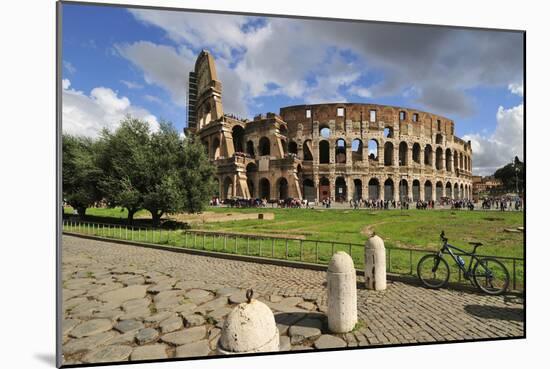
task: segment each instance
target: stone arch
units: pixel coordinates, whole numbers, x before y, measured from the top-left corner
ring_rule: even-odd
[[[319,126],[319,135],[324,138],[327,139],[331,136],[331,130],[328,125],[324,124]]]
[[[370,139],[368,142],[368,155],[370,160],[373,160],[378,161],[378,148],[379,144],[377,140],[375,139]]]
[[[457,200],[458,198],[459,200],[459,188],[458,183],[455,183],[453,189],[453,199]]]
[[[328,178],[323,176],[319,180],[319,200],[321,201],[330,199],[330,182]]]
[[[399,145],[399,166],[404,166],[408,165],[408,146],[406,142],[402,141]]]
[[[353,180],[354,186],[354,190],[353,199],[356,200],[362,199],[363,196],[362,191],[362,180],[360,179],[355,179]]]
[[[445,152],[445,167],[446,171],[451,171],[452,169],[452,153],[450,149],[448,147]]]
[[[462,184],[460,184],[460,199],[464,199],[464,185]]]
[[[384,145],[384,165],[387,166],[392,166],[394,161],[393,157],[394,155],[394,150],[393,143],[391,142],[386,142]]]
[[[298,153],[298,144],[294,141],[291,140],[288,144],[288,152],[297,155]]]
[[[413,198],[411,199],[415,202],[420,200],[420,182],[418,179],[414,179],[412,183],[412,192]]]
[[[268,179],[266,178],[262,178],[259,182],[259,197],[262,199],[270,200],[271,199],[270,195],[271,195],[270,187],[270,183]]]
[[[281,146],[283,150],[283,155],[286,156],[287,156],[288,152],[288,142],[286,138],[284,137],[280,137],[279,139],[281,143]]]
[[[464,158],[462,153],[460,153],[459,158],[459,167],[460,169],[464,169]]]
[[[307,178],[303,180],[303,197],[309,201],[315,201],[316,196],[315,195],[315,188],[313,180],[309,178]]]
[[[441,147],[438,147],[436,150],[436,169],[439,170],[443,169],[444,160],[443,155],[443,151]]]
[[[326,140],[321,140],[319,143],[319,163],[324,164],[328,164],[330,161],[330,145],[328,141]]]
[[[265,156],[270,155],[270,141],[267,137],[263,136],[265,137],[260,138],[259,143],[259,153],[261,156]]]
[[[255,187],[254,182],[251,178],[247,178],[247,184],[250,196],[250,198],[255,198]]]
[[[231,199],[233,196],[233,179],[229,176],[225,178],[223,184],[223,199]]]
[[[233,142],[234,146],[234,151],[237,152],[244,152],[244,138],[245,132],[243,127],[239,125],[235,125],[232,129]]]
[[[201,116],[200,123],[200,127],[202,127],[208,124],[212,119],[212,113],[210,104],[207,102],[203,104],[202,110],[202,114],[199,115]]]
[[[388,126],[384,128],[383,133],[384,138],[393,138],[394,136],[394,131],[393,127],[389,126]]]
[[[417,164],[421,164],[420,159],[421,148],[419,144],[418,143],[414,143],[412,149],[412,158],[413,162]]]
[[[379,199],[380,187],[380,183],[378,179],[376,178],[371,178],[368,183],[368,198],[371,200],[377,200]]]
[[[313,155],[311,150],[312,146],[312,141],[310,140],[306,140],[303,144],[303,160],[306,161],[312,161],[313,159]]]
[[[424,165],[426,165],[432,167],[433,167],[433,158],[432,160],[433,151],[432,146],[428,144],[425,148],[424,151]]]
[[[407,201],[408,195],[408,189],[409,185],[407,180],[405,179],[401,179],[399,182],[399,200],[403,202],[403,201]]]
[[[221,156],[220,139],[217,137],[216,136],[212,142],[212,148],[211,152],[214,160],[218,159]]]
[[[346,163],[346,141],[341,138],[336,141],[335,150],[335,161],[337,164]]]
[[[450,200],[452,197],[452,184],[449,182],[447,182],[445,188],[445,197],[449,198]]]
[[[257,171],[258,169],[256,164],[252,162],[246,166],[246,170],[247,176],[252,175],[254,175]]]
[[[219,178],[215,177],[213,180],[215,184],[214,186],[214,190],[213,195],[214,196],[218,198],[220,198],[220,182]]]
[[[363,160],[363,144],[362,140],[358,139],[354,139],[352,142],[351,146],[352,150],[352,162],[359,162]]]
[[[286,178],[282,177],[277,180],[276,184],[278,199],[282,200],[286,200],[289,196],[288,189],[288,182]]]
[[[393,200],[394,198],[394,183],[392,179],[390,178],[388,178],[384,183],[384,200],[389,201]]]
[[[433,186],[431,181],[430,180],[426,180],[424,184],[424,201],[432,201]]]
[[[253,157],[255,156],[254,144],[252,140],[248,140],[246,144],[246,148],[247,154]]]
[[[458,169],[459,168],[459,164],[458,153],[455,149],[453,157],[453,164],[455,169]]]
[[[443,184],[441,181],[437,181],[436,186],[436,201],[440,201],[443,196]]]
[[[347,186],[345,178],[341,176],[340,176],[336,178],[335,183],[335,200],[338,202],[343,202],[347,200]]]
[[[436,140],[435,140],[436,145],[440,145],[443,144],[443,138],[442,134],[438,133],[436,136]]]

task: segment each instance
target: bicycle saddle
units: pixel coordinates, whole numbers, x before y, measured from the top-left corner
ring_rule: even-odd
[[[473,242],[467,242],[470,244],[475,246],[479,246],[484,245],[480,242],[475,242],[471,241]]]

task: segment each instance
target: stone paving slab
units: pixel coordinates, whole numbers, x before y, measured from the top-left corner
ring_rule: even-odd
[[[274,311],[280,335],[281,351],[294,351],[330,348],[461,340],[506,337],[520,337],[524,335],[523,303],[519,297],[498,297],[451,290],[431,290],[399,282],[389,282],[387,290],[374,292],[364,289],[362,277],[358,277],[358,325],[352,333],[332,334],[326,329],[326,272],[186,254],[68,236],[63,236],[62,274],[63,278],[63,342],[64,364],[103,361],[120,361],[215,355],[216,345],[225,316],[244,298],[244,291],[252,287],[255,298],[267,304]]]

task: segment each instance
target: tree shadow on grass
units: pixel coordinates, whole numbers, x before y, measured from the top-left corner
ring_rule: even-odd
[[[524,309],[522,308],[499,307],[495,306],[477,305],[468,305],[464,308],[467,314],[473,315],[480,318],[487,319],[496,319],[510,321],[516,321],[520,322],[524,320]]]

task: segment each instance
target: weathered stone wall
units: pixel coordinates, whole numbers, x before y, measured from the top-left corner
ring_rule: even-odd
[[[307,198],[318,201],[327,198],[338,201],[348,201],[355,198],[397,200],[437,200],[444,196],[456,199],[471,198],[471,145],[454,136],[454,122],[441,116],[405,108],[368,104],[320,104],[296,106],[281,108],[281,116],[271,113],[257,117],[252,121],[241,121],[227,116],[206,126],[199,132],[212,160],[217,164],[221,198],[254,197],[277,199],[283,197]],[[328,135],[323,131],[325,127],[331,131]]]

